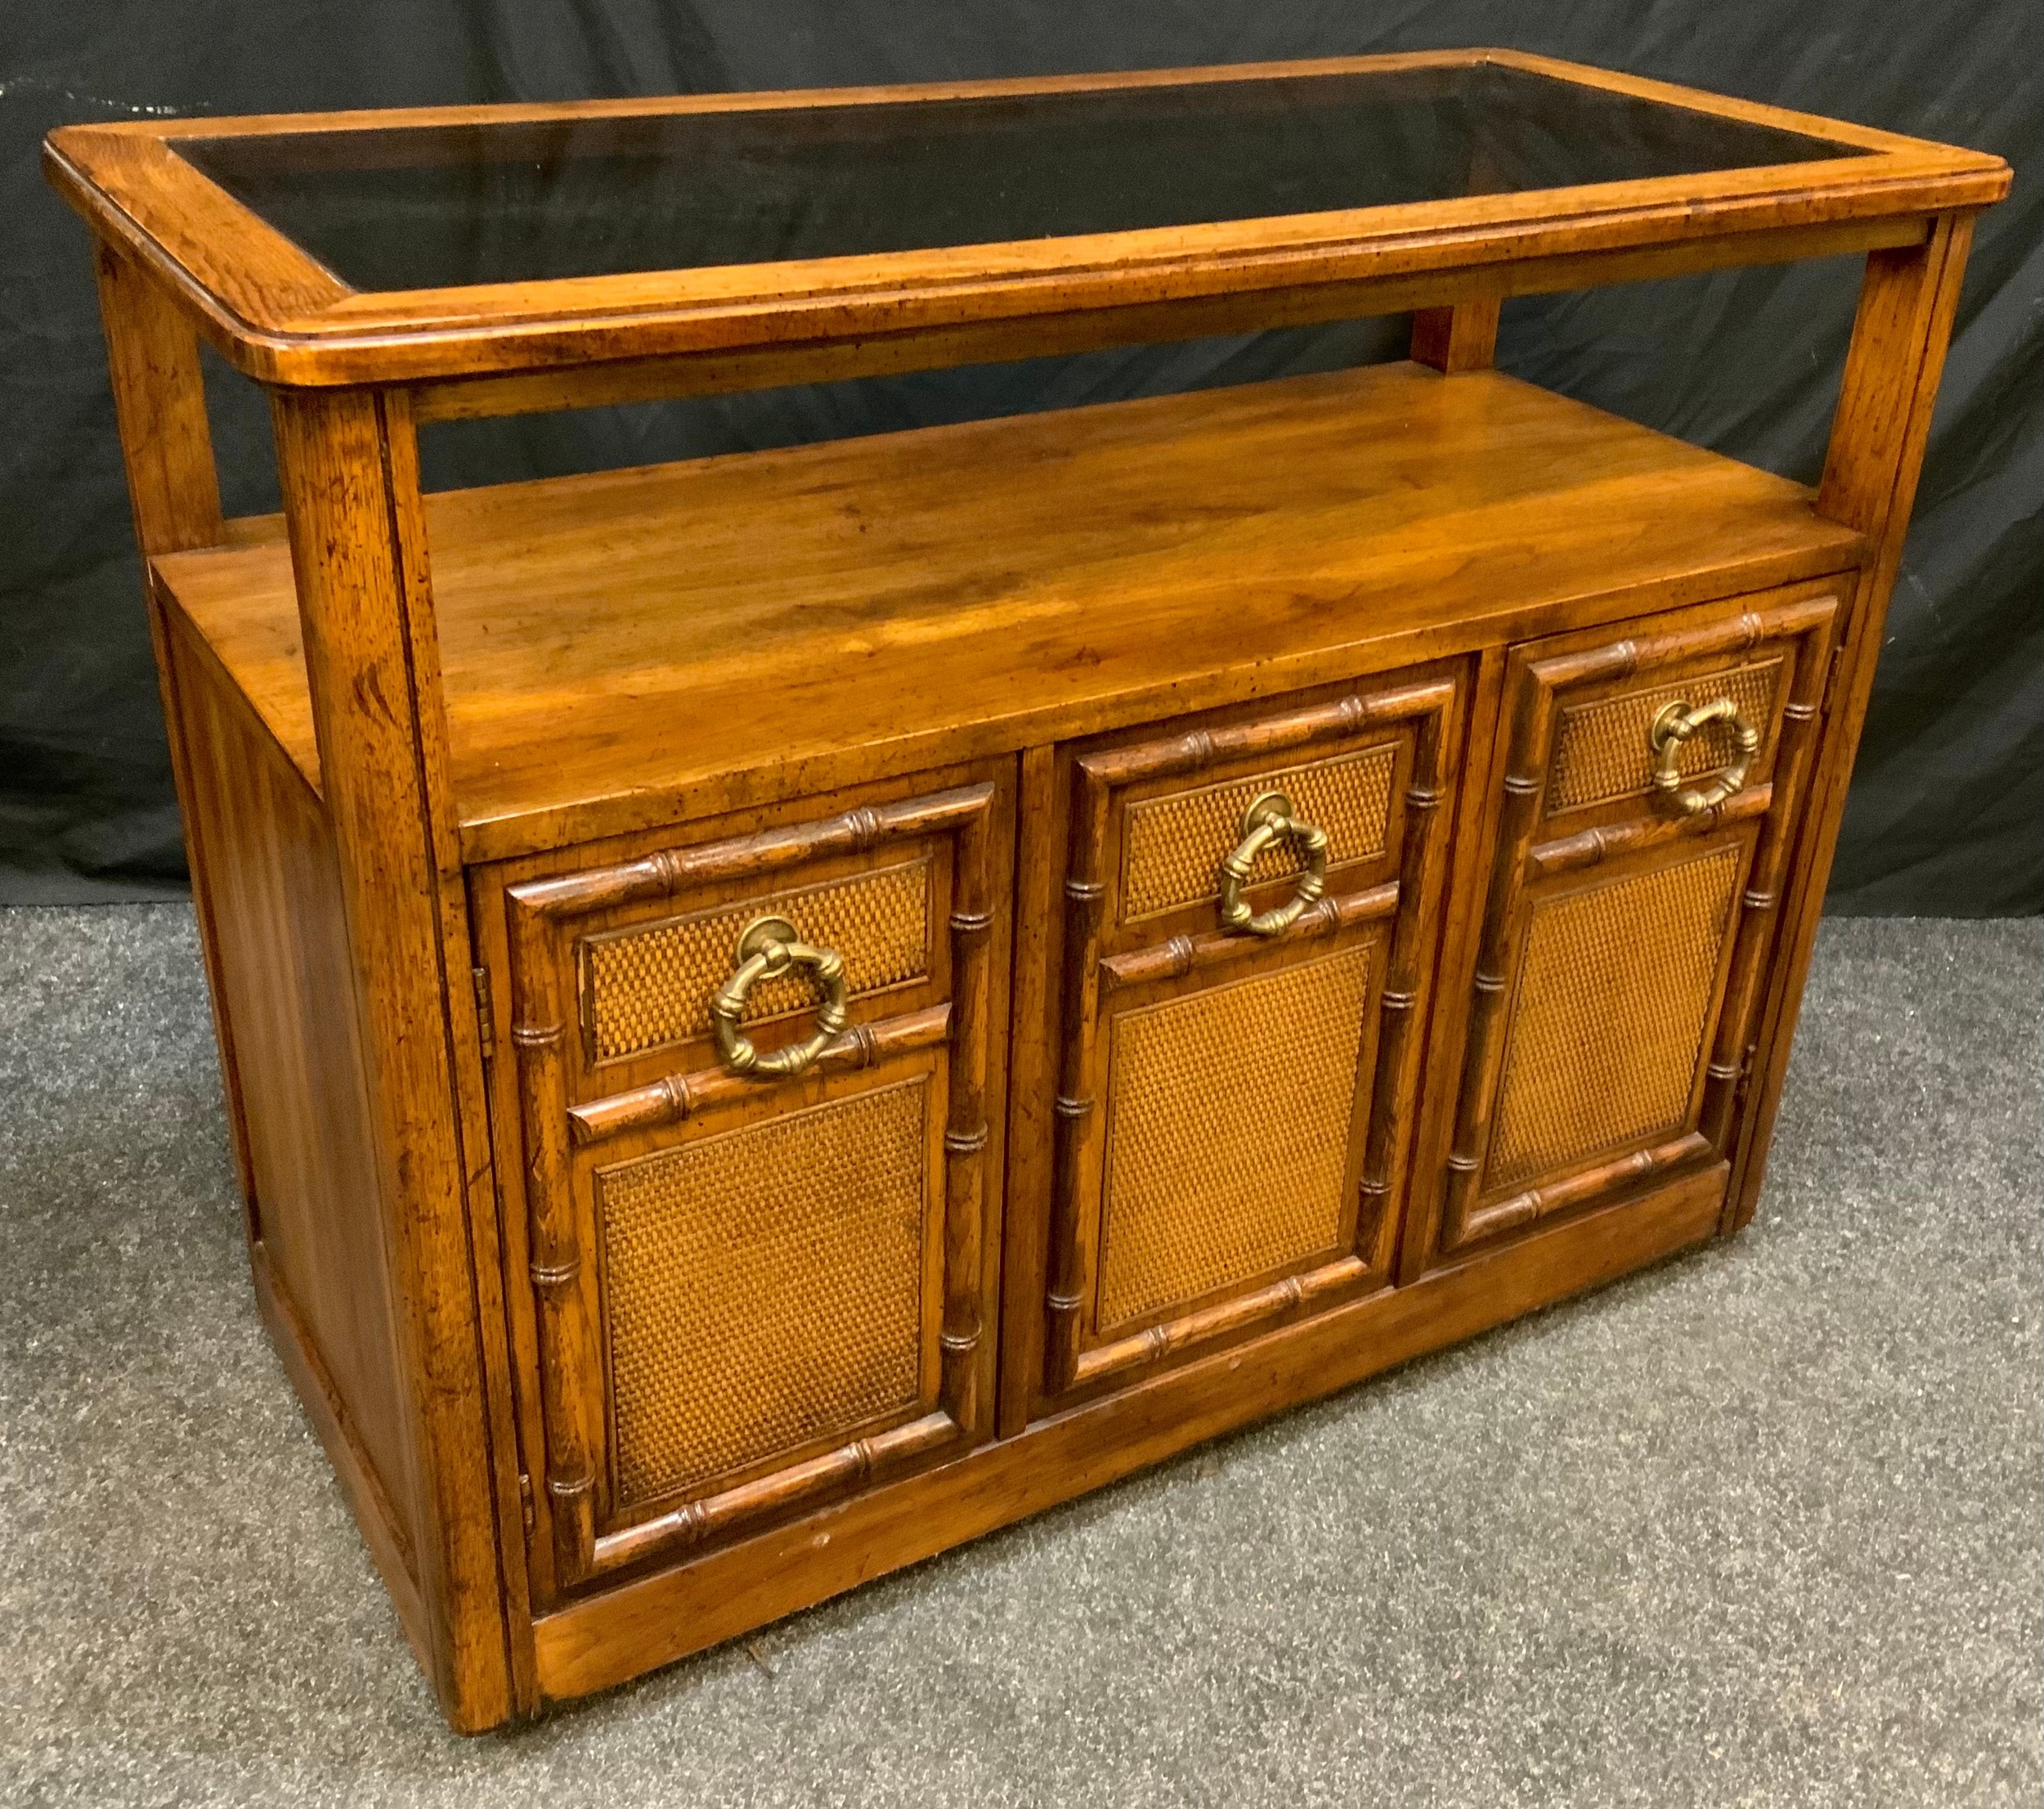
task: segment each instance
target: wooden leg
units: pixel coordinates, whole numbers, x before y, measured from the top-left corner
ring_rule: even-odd
[[[1817,506],[1819,514],[1866,534],[1873,553],[1857,585],[1828,707],[1830,717],[1799,858],[1791,865],[1799,881],[1785,903],[1783,945],[1777,952],[1768,1010],[1752,1057],[1745,1138],[1727,1195],[1724,1231],[1735,1231],[1750,1221],[1755,1209],[1856,751],[1870,695],[1890,591],[1899,562],[1970,244],[1971,214],[1943,215],[1921,245],[1869,253]]]
[[[497,1724],[512,1712],[513,1698],[495,1532],[489,1391],[470,1207],[473,1169],[487,1181],[488,1149],[474,1129],[480,1097],[461,882],[411,421],[402,397],[359,391],[278,391],[273,399],[277,450],[298,594],[325,801],[335,834],[402,1352],[421,1475],[418,1542],[436,1686],[450,1721],[464,1730]]]
[[[1414,313],[1410,356],[1413,361],[1431,366],[1446,375],[1491,367],[1501,307],[1498,298],[1490,298],[1440,307],[1419,309]]]

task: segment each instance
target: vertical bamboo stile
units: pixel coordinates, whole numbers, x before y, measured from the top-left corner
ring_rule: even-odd
[[[953,1021],[946,1130],[945,1298],[940,1339],[944,1400],[952,1419],[969,1439],[982,1432],[982,1232],[986,1205],[986,1156],[990,1133],[986,1106],[987,1056],[991,1003],[993,904],[987,889],[991,857],[988,809],[984,806],[968,819],[954,842],[952,909],[948,924],[953,949]]]
[[[1373,1273],[1388,1268],[1396,1231],[1395,1208],[1404,1174],[1419,1035],[1419,1010],[1429,927],[1435,916],[1443,850],[1438,814],[1450,783],[1444,763],[1445,706],[1416,717],[1413,760],[1405,797],[1405,816],[1397,910],[1379,1002],[1379,1038],[1359,1203],[1356,1253]]]
[[[1094,1045],[1099,993],[1097,945],[1107,890],[1100,866],[1111,792],[1109,784],[1081,763],[1075,768],[1070,864],[1065,882],[1064,995],[1059,1028],[1064,1051],[1054,1106],[1056,1134],[1050,1250],[1051,1273],[1047,1297],[1047,1388],[1052,1394],[1069,1388],[1077,1376],[1086,1291],[1091,1280],[1082,1223],[1091,1147],[1100,1133]]]
[[[522,1094],[530,1264],[540,1337],[541,1411],[546,1431],[545,1484],[556,1588],[571,1587],[590,1573],[595,1552],[597,1465],[603,1434],[587,1402],[581,1379],[600,1372],[594,1273],[586,1259],[576,1219],[564,1066],[567,1015],[549,947],[553,927],[541,911],[527,907],[515,910],[513,952],[518,1012],[510,1031]]]
[[[1773,765],[1772,808],[1761,820],[1756,850],[1741,898],[1729,994],[1721,1008],[1719,1036],[1710,1062],[1698,1126],[1713,1149],[1728,1155],[1735,1105],[1745,1083],[1760,981],[1766,972],[1766,954],[1775,936],[1784,868],[1800,819],[1819,703],[1829,668],[1831,621],[1828,618],[1802,635],[1791,695],[1784,705]]]
[[[1509,757],[1502,784],[1504,794],[1472,987],[1463,1086],[1457,1106],[1456,1129],[1449,1157],[1440,1242],[1445,1250],[1463,1241],[1489,1137],[1490,1113],[1503,1057],[1505,992],[1518,875],[1526,865],[1544,788],[1552,722],[1551,692],[1544,683],[1528,681],[1518,686]],[[1629,663],[1632,646],[1625,642],[1616,653],[1616,663]]]

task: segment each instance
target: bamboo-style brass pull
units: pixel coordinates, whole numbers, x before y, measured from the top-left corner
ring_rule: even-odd
[[[1261,794],[1249,804],[1242,821],[1243,839],[1221,863],[1220,913],[1224,926],[1262,936],[1275,936],[1287,929],[1324,896],[1329,837],[1323,828],[1295,818],[1290,800],[1280,792]],[[1289,838],[1300,851],[1306,864],[1290,901],[1253,915],[1241,893],[1258,858],[1275,842]]]
[[[754,920],[742,931],[737,947],[738,967],[711,996],[710,1009],[720,1058],[733,1073],[765,1079],[791,1076],[806,1071],[844,1027],[847,1018],[847,991],[843,959],[836,950],[801,943],[793,924],[786,918],[769,916]],[[823,992],[814,1034],[804,1042],[787,1045],[763,1057],[739,1028],[749,991],[760,979],[777,976],[800,967],[812,975]]]
[[[1670,703],[1656,713],[1647,737],[1654,758],[1652,783],[1656,792],[1685,815],[1696,815],[1724,801],[1742,788],[1751,759],[1759,746],[1759,733],[1746,720],[1729,697],[1720,697],[1698,708],[1681,699]],[[1722,721],[1732,725],[1737,758],[1706,786],[1683,789],[1677,767],[1679,752],[1690,738],[1706,725]]]

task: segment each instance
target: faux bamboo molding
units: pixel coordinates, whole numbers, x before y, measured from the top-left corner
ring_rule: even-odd
[[[1423,979],[1430,963],[1429,928],[1437,920],[1446,862],[1446,813],[1441,809],[1458,777],[1452,732],[1442,710],[1418,716],[1411,777],[1405,792],[1406,826],[1400,891],[1401,908],[1395,927],[1386,981],[1378,1002],[1382,1025],[1364,1168],[1359,1183],[1357,1246],[1373,1275],[1388,1270],[1406,1153],[1406,1139],[1420,1054],[1417,1033]]]
[[[564,1585],[581,1580],[594,1569],[596,1557],[595,1464],[605,1436],[576,1378],[601,1372],[600,1308],[594,1268],[585,1264],[583,1237],[575,1214],[567,1124],[560,1104],[567,1092],[563,1063],[567,1022],[557,964],[547,959],[536,913],[523,921],[513,959],[522,1017],[510,1027],[522,1094],[531,1257],[528,1277],[537,1303],[540,1334],[540,1379],[547,1432],[545,1479],[554,1537],[554,1573]]]
[[[636,860],[522,885],[514,893],[514,906],[522,913],[549,922],[629,904],[669,899],[692,888],[726,879],[767,879],[835,853],[864,853],[892,842],[939,833],[964,823],[987,807],[993,788],[981,783],[898,804],[863,807],[824,819],[716,842],[698,848],[662,849]]]
[[[720,1066],[667,1075],[638,1088],[567,1108],[572,1135],[577,1144],[586,1144],[672,1124],[755,1093],[757,1083]],[[952,1007],[947,1003],[876,1023],[853,1025],[838,1035],[818,1057],[814,1069],[822,1074],[869,1069],[894,1056],[936,1047],[950,1040]]]
[[[1075,1381],[1083,1386],[1158,1366],[1169,1359],[1244,1331],[1279,1322],[1324,1303],[1348,1296],[1368,1277],[1369,1265],[1353,1255],[1346,1258],[1150,1328],[1129,1337],[1082,1352],[1077,1361]]]
[[[1193,936],[1176,935],[1163,944],[1100,959],[1100,981],[1105,988],[1118,990],[1213,972],[1256,954],[1257,945],[1244,941],[1239,931],[1222,930]],[[1400,882],[1393,881],[1357,894],[1326,896],[1272,940],[1290,945],[1333,936],[1342,931],[1392,916],[1396,912],[1401,896]]]
[[[1584,1170],[1560,1181],[1526,1191],[1475,1209],[1465,1221],[1454,1248],[1476,1244],[1488,1237],[1522,1230],[1568,1210],[1577,1208],[1616,1190],[1668,1176],[1711,1155],[1714,1148],[1708,1136],[1695,1132]]]
[[[605,1536],[595,1554],[591,1573],[627,1571],[648,1560],[684,1552],[874,1481],[884,1480],[907,1465],[957,1440],[961,1425],[948,1412],[933,1413],[784,1469],[768,1478],[689,1502],[657,1518],[634,1523]]]
[[[1632,819],[1587,829],[1573,835],[1533,846],[1527,854],[1528,873],[1533,878],[1544,878],[1592,866],[1630,852],[1657,847],[1680,838],[1706,834],[1720,828],[1765,816],[1773,806],[1775,793],[1773,783],[1746,787],[1701,812],[1674,819]]]
[[[949,1114],[944,1136],[945,1157],[944,1299],[941,1334],[942,1398],[953,1424],[975,1432],[985,1424],[980,1389],[982,1232],[987,1187],[986,1158],[989,1134],[987,1101],[988,1045],[994,1032],[991,1010],[993,901],[988,891],[993,852],[989,844],[989,814],[983,806],[966,819],[958,833],[953,909],[947,920],[953,949],[953,993],[957,1025],[949,1085]]]
[[[1090,1272],[1085,1246],[1084,1205],[1087,1178],[1100,1134],[1093,1038],[1088,1034],[1067,1036],[1054,1102],[1056,1183],[1050,1246],[1053,1266],[1047,1295],[1047,1385],[1053,1390],[1070,1387],[1077,1377]],[[1066,949],[1062,1022],[1089,1028],[1096,1018],[1101,975],[1096,953],[1107,889],[1100,871],[1112,793],[1104,779],[1082,766],[1069,869],[1062,887]],[[1207,748],[1203,744],[1192,750],[1193,770],[1207,763]]]
[[[1762,952],[1773,935],[1773,911],[1804,794],[1816,719],[1831,670],[1828,658],[1833,620],[1829,617],[1804,627],[1791,698],[1784,706],[1774,768],[1782,807],[1766,815],[1741,904],[1732,963],[1732,990],[1721,1010],[1718,1041],[1710,1066],[1698,1126],[1712,1149],[1727,1150],[1737,1090],[1743,1084],[1753,1053],[1752,1024],[1762,971]]]

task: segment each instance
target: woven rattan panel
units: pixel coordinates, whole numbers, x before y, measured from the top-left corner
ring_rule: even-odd
[[[1705,1043],[1718,969],[1741,856],[1730,846],[1703,857],[1541,904],[1533,911],[1522,961],[1486,1187],[1510,1187],[1677,1129],[1684,1123]]]
[[[1330,865],[1373,856],[1383,851],[1396,747],[1386,744],[1336,758],[1261,773],[1253,777],[1133,802],[1127,809],[1123,836],[1122,921],[1132,922],[1219,896],[1219,863],[1241,839],[1244,812],[1259,794],[1275,789],[1289,796],[1298,815],[1329,832]],[[1289,840],[1266,849],[1253,872],[1253,884],[1298,873],[1301,862]]]
[[[1778,658],[1562,708],[1557,725],[1546,806],[1549,814],[1625,797],[1643,796],[1651,790],[1653,755],[1647,737],[1660,710],[1679,698],[1697,707],[1728,694],[1746,720],[1762,734],[1764,751],[1782,663]],[[1724,766],[1732,752],[1728,730],[1721,725],[1701,730],[1678,751],[1677,770],[1690,783]]]
[[[621,1505],[649,1500],[914,1405],[921,1389],[927,1081],[920,1079],[708,1138],[598,1173],[614,1420],[616,1479]]]
[[[749,899],[739,904],[589,938],[583,945],[584,1014],[598,1059],[613,1059],[708,1031],[710,994],[736,966],[736,944],[744,927],[757,916],[776,913],[791,920],[805,942],[836,949],[845,959],[848,988],[854,996],[919,977],[927,972],[930,865],[920,860],[808,888]],[[748,1022],[768,1019],[812,1005],[815,990],[804,976],[793,973],[758,982],[747,1002]]]
[[[1100,1330],[1334,1248],[1341,1234],[1351,1120],[1369,985],[1371,949],[1366,945],[1309,963],[1123,1014],[1113,1023],[1097,1322]]]

